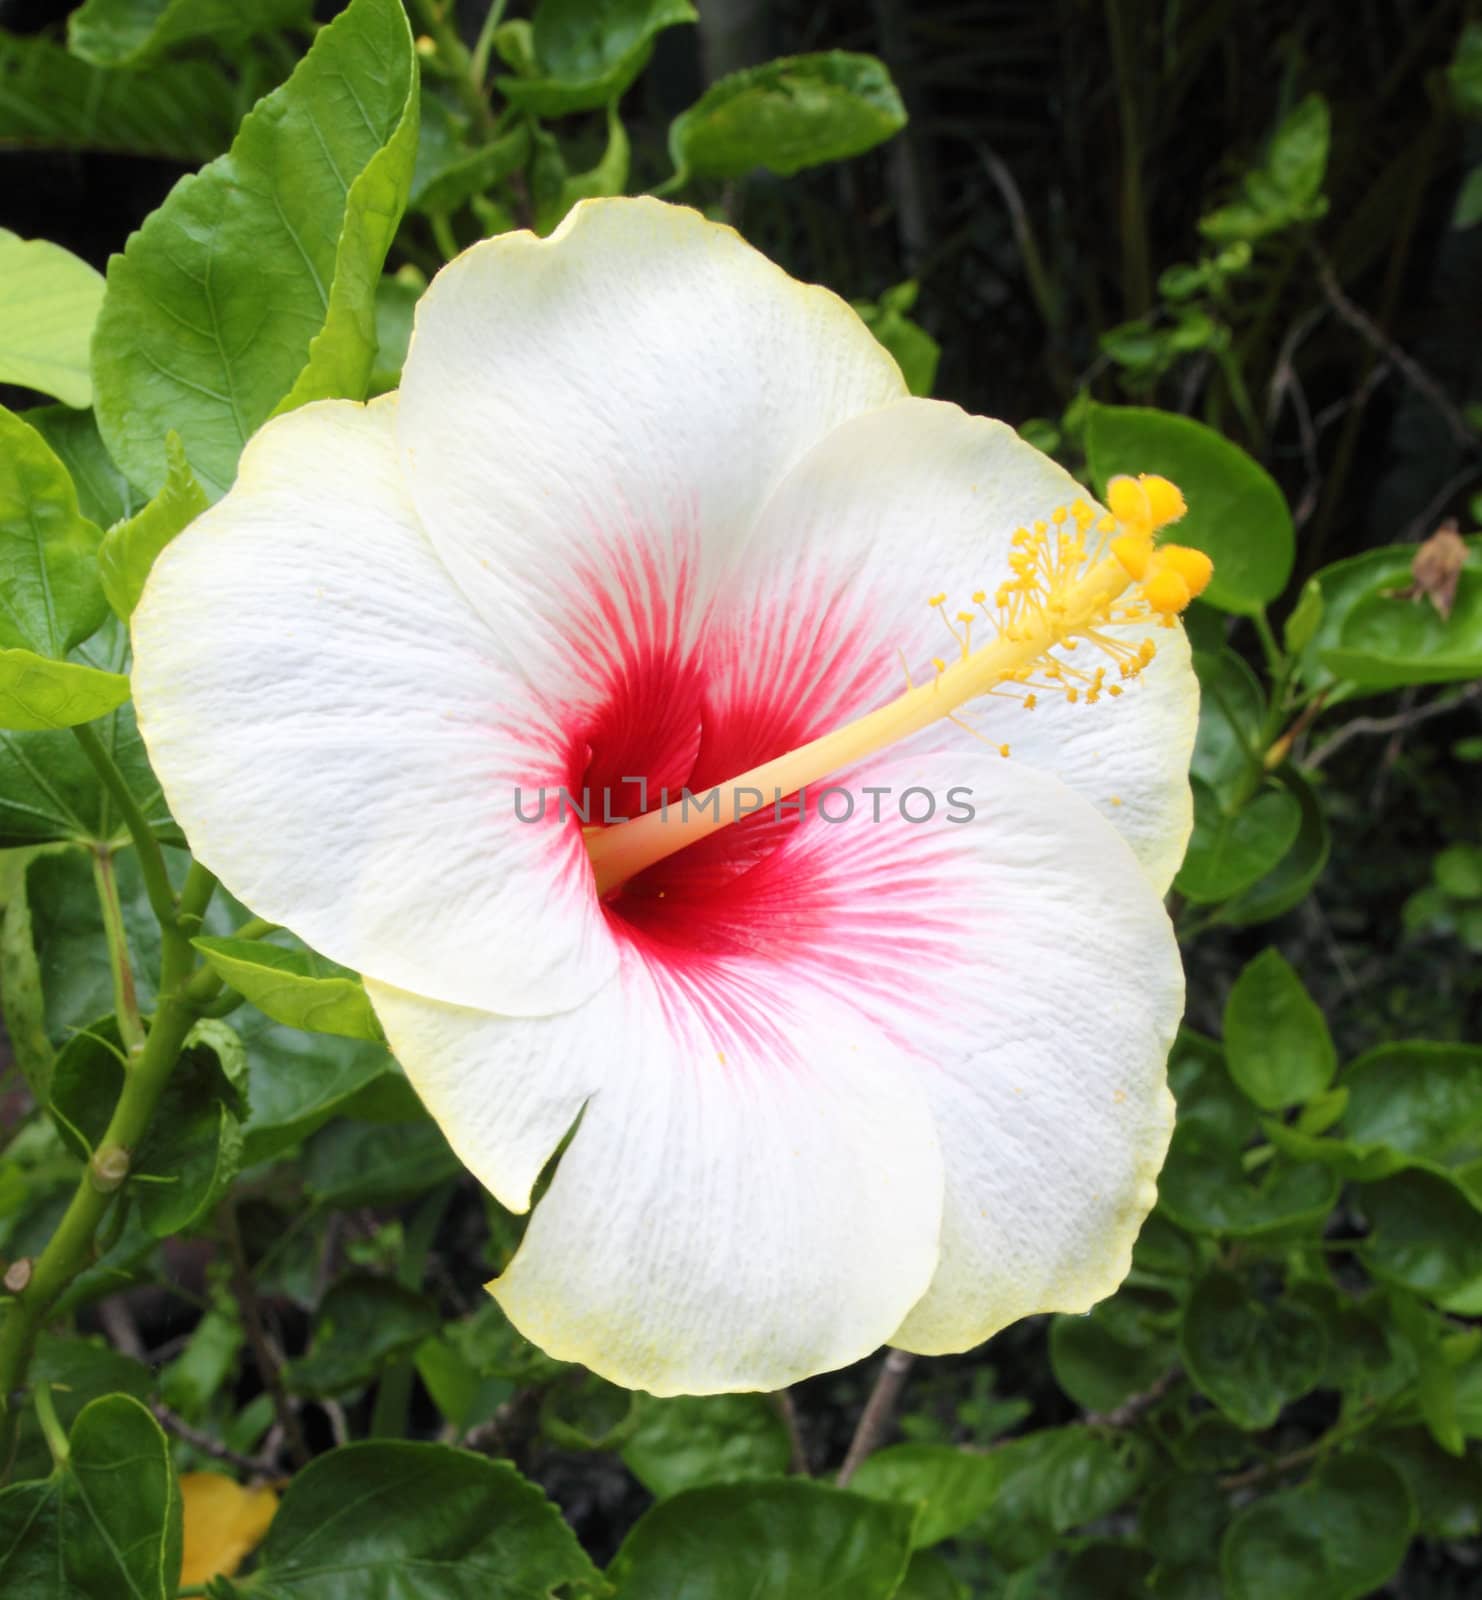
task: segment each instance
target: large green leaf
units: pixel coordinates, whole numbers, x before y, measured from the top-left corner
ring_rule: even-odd
[[[58,148],[99,151],[195,162],[208,160],[229,145],[240,112],[233,83],[218,66],[204,61],[158,64],[146,74],[113,72],[90,65],[49,40],[39,36],[15,37],[0,31],[0,148]]]
[[[1159,1183],[1160,1208],[1174,1221],[1193,1232],[1240,1238],[1284,1235],[1318,1230],[1331,1212],[1341,1187],[1337,1173],[1314,1160],[1295,1165],[1278,1159],[1269,1161],[1252,1174],[1244,1169],[1240,1149],[1204,1126],[1179,1120]]]
[[[657,34],[671,26],[696,21],[697,14],[690,0],[539,0],[531,24],[506,23],[497,40],[502,55],[521,75],[497,79],[497,87],[513,105],[537,117],[553,117],[614,103],[647,63]]]
[[[1198,1282],[1187,1306],[1180,1337],[1184,1365],[1195,1385],[1240,1427],[1253,1430],[1273,1426],[1285,1405],[1313,1388],[1322,1376],[1326,1351],[1323,1325],[1309,1310],[1291,1301],[1280,1301],[1271,1307],[1254,1297],[1250,1286],[1239,1276],[1215,1270]]]
[[[309,19],[312,0],[180,0],[87,0],[68,18],[68,44],[74,55],[102,67],[134,66],[152,60],[178,46],[209,40],[230,53],[255,34],[304,25]]]
[[[103,444],[92,410],[79,411],[62,404],[29,409],[21,417],[41,434],[72,477],[82,515],[104,529],[138,511],[147,499],[131,486],[116,467]]]
[[[1301,814],[1296,839],[1273,868],[1221,906],[1217,915],[1221,922],[1236,926],[1248,926],[1275,919],[1296,907],[1312,889],[1327,865],[1331,848],[1331,837],[1323,804],[1313,784],[1288,763],[1273,775],[1274,783],[1295,798]]]
[[[1415,1509],[1403,1478],[1375,1454],[1338,1456],[1300,1487],[1261,1499],[1241,1511],[1231,1524],[1220,1550],[1227,1600],[1356,1600],[1377,1590],[1400,1564],[1415,1525]]]
[[[166,433],[178,430],[191,466],[207,491],[217,495],[231,483],[243,443],[275,411],[327,396],[363,397],[375,353],[374,290],[410,185],[417,133],[417,70],[411,35],[400,0],[355,0],[322,32],[287,82],[258,105],[242,124],[228,154],[179,184],[109,265],[106,296],[94,340],[95,407],[105,443],[131,481],[155,493],[167,480]]]
[[[0,406],[0,647],[23,649],[59,659],[97,630],[106,615],[106,602],[96,573],[95,556],[102,532],[80,514],[70,475],[39,433],[19,417]]]
[[[344,1207],[398,1203],[423,1193],[457,1175],[463,1169],[435,1122],[424,1115],[414,1122],[382,1124],[340,1119],[317,1133],[306,1151],[303,1167],[304,1180],[309,1193],[321,1204]]]
[[[289,949],[259,940],[201,937],[193,943],[223,980],[274,1020],[309,1031],[360,1039],[380,1040],[383,1036],[360,980],[352,974],[305,949]]]
[[[24,731],[57,730],[92,721],[118,708],[128,697],[130,690],[128,677],[83,664],[57,661],[23,649],[0,649],[0,728]]]
[[[1301,658],[1301,673],[1310,688],[1343,683],[1368,694],[1410,685],[1464,681],[1482,674],[1482,534],[1466,539],[1468,555],[1460,574],[1449,619],[1442,617],[1428,597],[1409,597],[1416,545],[1388,546],[1330,565],[1316,575],[1325,603],[1320,622]]]
[[[678,179],[739,177],[759,167],[785,177],[812,166],[855,156],[890,138],[906,124],[906,111],[886,66],[873,56],[834,51],[778,59],[725,76],[711,85],[700,100],[674,120],[669,133],[670,151]]]
[[[1225,1049],[1230,1074],[1248,1097],[1262,1109],[1273,1110],[1310,1100],[1327,1087],[1337,1067],[1336,1053],[1325,1018],[1288,962],[1273,946],[1248,963],[1232,988],[1224,1012]]]
[[[206,497],[190,470],[179,435],[172,431],[166,437],[167,477],[159,493],[135,514],[106,532],[97,553],[100,582],[115,614],[127,622],[138,603],[154,561],[165,546],[207,507]]]
[[[692,1489],[651,1509],[630,1532],[607,1572],[623,1600],[752,1600],[764,1594],[768,1600],[890,1600],[904,1576],[910,1557],[915,1510],[803,1480]]]
[[[86,1405],[70,1431],[68,1459],[46,1480],[16,1484],[0,1493],[0,1592],[17,1600],[174,1600],[182,1553],[181,1502],[166,1438],[147,1408],[129,1395],[113,1394]]]
[[[1413,1157],[1458,1164],[1482,1154],[1482,1047],[1414,1041],[1381,1045],[1358,1059],[1343,1074],[1350,1095],[1342,1122],[1346,1135],[1360,1145],[1381,1145]]]
[[[1177,541],[1205,551],[1214,563],[1214,574],[1202,599],[1222,610],[1251,615],[1282,593],[1291,574],[1295,545],[1293,523],[1284,497],[1272,477],[1243,451],[1203,423],[1154,409],[1091,405],[1086,440],[1089,465],[1099,493],[1104,494],[1108,480],[1120,474],[1156,473],[1171,479],[1183,491],[1189,510],[1170,535]]]
[[[1050,1327],[1049,1354],[1056,1381],[1071,1398],[1088,1411],[1111,1411],[1136,1393],[1147,1390],[1175,1364],[1176,1344],[1172,1330],[1164,1325],[1166,1319],[1153,1314],[1143,1298],[1125,1290],[1098,1303],[1089,1314],[1055,1316]]]
[[[555,1508],[507,1463],[434,1444],[369,1442],[348,1445],[319,1456],[292,1479],[260,1551],[250,1589],[253,1600],[413,1600],[540,1600],[559,1594],[575,1597],[602,1592],[600,1578]]]
[[[789,1435],[771,1398],[756,1393],[649,1400],[644,1404],[622,1451],[624,1462],[649,1492],[662,1499],[692,1487],[780,1476],[786,1471],[790,1455]]]
[[[1376,1277],[1410,1290],[1447,1308],[1473,1313],[1482,1309],[1476,1302],[1482,1293],[1482,1218],[1477,1203],[1462,1184],[1440,1171],[1412,1169],[1361,1187],[1360,1204],[1372,1230],[1364,1243],[1363,1260]]]
[[[1219,903],[1251,889],[1274,873],[1298,839],[1303,817],[1301,805],[1291,790],[1271,782],[1247,799],[1226,800],[1202,778],[1191,776],[1195,818],[1187,852],[1174,883],[1178,891],[1195,904]]]
[[[920,1511],[912,1533],[913,1548],[924,1548],[948,1539],[977,1520],[993,1502],[1007,1471],[998,1454],[971,1454],[955,1447],[922,1443],[907,1443],[880,1450],[866,1458],[850,1484],[854,1492],[916,1508]]]
[[[0,381],[38,390],[78,408],[92,403],[88,356],[91,334],[103,296],[103,278],[93,267],[59,246],[44,240],[24,240],[0,227]]]

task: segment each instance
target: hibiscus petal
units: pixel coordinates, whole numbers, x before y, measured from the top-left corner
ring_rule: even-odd
[[[309,405],[269,424],[246,448],[234,490],[161,553],[132,621],[139,724],[172,811],[203,861],[256,913],[286,924],[328,956],[381,979],[451,1001],[538,1012],[581,1002],[613,972],[617,957],[592,891],[587,858],[575,825],[517,820],[513,784],[564,783],[568,754],[489,631],[452,584],[422,532],[402,486],[393,440],[394,400],[364,407],[339,401]]]
[[[687,208],[624,198],[579,203],[549,240],[514,232],[475,245],[440,272],[420,304],[403,378],[399,428],[411,494],[432,540],[473,603],[516,650],[529,679],[546,698],[570,707],[601,703],[623,675],[641,674],[648,658],[666,659],[671,683],[700,636],[708,603],[762,501],[795,461],[841,420],[905,394],[899,371],[851,309],[830,291],[794,281],[736,234]]]
[[[930,679],[933,658],[955,659],[958,645],[926,598],[945,591],[950,616],[1009,576],[1008,555],[1014,531],[1086,495],[1075,479],[1006,426],[940,402],[908,399],[842,423],[799,464],[768,502],[744,550],[737,578],[711,625],[711,653],[724,667],[709,695],[717,725],[744,705],[753,724],[784,724],[794,744],[838,725],[902,691],[907,667],[917,683]],[[1014,698],[986,697],[961,713],[982,738],[979,759],[991,765],[1002,742],[1022,761],[1053,773],[1092,803],[1124,835],[1159,891],[1167,888],[1182,859],[1193,821],[1187,770],[1197,722],[1198,690],[1182,628],[1154,631],[1158,656],[1120,698],[1075,705],[1044,694],[1031,712]],[[924,738],[924,747],[963,749],[978,741],[946,721]],[[1092,646],[1081,644],[1076,663],[1098,665]],[[1144,627],[1106,630],[1138,641],[1149,633]],[[992,637],[980,616],[974,642]],[[730,774],[705,767],[706,781],[719,781]]]
[[[742,963],[717,983],[712,973],[658,969],[630,949],[618,978],[585,1006],[558,1017],[511,1021],[370,990],[393,1047],[463,1160],[508,1205],[521,1207],[543,1160],[590,1089],[581,1120],[508,1270],[489,1287],[519,1330],[549,1354],[583,1364],[613,1381],[660,1394],[775,1388],[862,1357],[882,1343],[923,1291],[936,1265],[942,1178],[935,1134],[920,1085],[881,1038],[846,1010],[774,965]]]

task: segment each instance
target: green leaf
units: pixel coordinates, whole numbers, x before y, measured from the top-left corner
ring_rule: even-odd
[[[1404,1479],[1418,1512],[1417,1533],[1423,1537],[1452,1541],[1475,1538],[1482,1530],[1482,1461],[1474,1453],[1460,1461],[1439,1450],[1425,1431],[1418,1429],[1388,1430],[1374,1438],[1374,1448]]]
[[[1363,1261],[1376,1277],[1408,1289],[1444,1307],[1470,1310],[1482,1281],[1482,1221],[1476,1203],[1461,1184],[1439,1171],[1411,1169],[1360,1187],[1360,1206],[1370,1222],[1370,1233],[1363,1246]]]
[[[37,429],[67,469],[74,483],[82,516],[104,529],[131,515],[147,502],[118,471],[102,442],[92,410],[78,411],[63,405],[35,407],[22,414],[22,419]]]
[[[1152,1485],[1144,1497],[1139,1512],[1139,1529],[1143,1540],[1162,1562],[1173,1566],[1201,1564],[1217,1544],[1228,1515],[1228,1505],[1215,1480],[1205,1475],[1181,1472]]]
[[[207,499],[190,469],[179,435],[172,430],[165,436],[167,475],[161,490],[140,511],[104,534],[97,556],[100,582],[110,605],[119,618],[127,622],[137,606],[153,564],[159,553],[207,507]]]
[[[153,1388],[153,1375],[145,1365],[115,1352],[99,1339],[41,1334],[28,1375],[33,1388],[45,1383],[50,1386],[55,1409],[63,1428],[70,1430],[86,1405],[106,1395],[124,1393],[146,1402]],[[31,1406],[22,1409],[18,1430],[19,1440],[13,1475],[14,1480],[44,1476],[52,1470],[53,1462]]]
[[[1327,1346],[1322,1324],[1307,1308],[1287,1299],[1270,1306],[1255,1298],[1243,1278],[1215,1270],[1199,1280],[1189,1300],[1179,1338],[1185,1368],[1195,1385],[1240,1427],[1254,1431],[1272,1426],[1288,1403],[1311,1390],[1322,1376]]]
[[[1373,1592],[1398,1568],[1415,1527],[1415,1510],[1403,1478],[1375,1454],[1352,1454],[1331,1459],[1311,1480],[1296,1488],[1257,1501],[1236,1515],[1221,1546],[1221,1566],[1228,1600],[1356,1600]]]
[[[1297,840],[1302,824],[1302,807],[1293,793],[1286,788],[1270,784],[1231,811],[1208,783],[1196,776],[1190,776],[1194,802],[1194,825],[1186,855],[1175,882],[1177,890],[1195,904],[1219,903],[1250,889],[1274,872]]]
[[[1285,589],[1293,565],[1295,542],[1292,520],[1284,497],[1272,477],[1242,450],[1204,424],[1156,409],[1091,405],[1086,441],[1090,469],[1099,493],[1104,495],[1108,480],[1120,474],[1156,473],[1167,477],[1180,487],[1190,508],[1170,536],[1210,555],[1215,571],[1202,601],[1226,611],[1253,616]]]
[[[465,143],[463,122],[442,100],[430,92],[424,75],[421,102],[421,129],[408,209],[429,213],[452,213],[476,195],[481,195],[525,165],[530,151],[530,126],[523,124],[487,143],[471,146]]]
[[[1326,868],[1331,849],[1331,836],[1323,806],[1314,785],[1289,764],[1275,772],[1272,782],[1292,795],[1300,810],[1300,821],[1295,841],[1274,868],[1219,907],[1218,921],[1234,927],[1252,926],[1282,916],[1304,900]]]
[[[531,189],[536,208],[535,231],[543,235],[551,233],[571,208],[581,199],[622,194],[627,189],[631,144],[614,104],[607,112],[607,141],[603,155],[590,170],[574,174],[568,173],[557,142],[551,135],[538,131],[534,134],[535,152],[531,173]]]
[[[974,1522],[993,1504],[1007,1470],[997,1453],[975,1455],[952,1446],[910,1442],[875,1452],[862,1463],[850,1484],[852,1491],[878,1499],[916,1507],[919,1513],[912,1535],[913,1548],[927,1548],[953,1536]]]
[[[496,86],[511,104],[534,116],[547,118],[615,103],[647,63],[657,34],[669,27],[698,20],[690,0],[539,0],[528,35],[502,33],[498,42],[507,60],[523,69],[522,76],[497,78]]]
[[[1443,619],[1429,599],[1403,597],[1411,585],[1415,545],[1399,545],[1373,550],[1326,567],[1315,576],[1325,602],[1321,622],[1301,658],[1300,671],[1309,688],[1327,687],[1339,681],[1366,695],[1404,686],[1464,681],[1482,674],[1482,534],[1467,537],[1468,557],[1460,573],[1450,619]]]
[[[778,59],[722,77],[709,87],[699,101],[674,120],[669,131],[669,147],[678,180],[741,177],[760,166],[784,178],[812,166],[856,156],[890,138],[906,124],[906,111],[886,66],[873,56],[837,51]]]
[[[854,308],[877,339],[895,359],[912,395],[929,398],[934,386],[942,349],[938,342],[907,314],[917,299],[918,285],[913,279],[885,291],[877,302],[854,302]]]
[[[966,1600],[966,1593],[960,1586],[946,1562],[933,1551],[920,1550],[913,1555],[903,1580],[892,1600]]]
[[[418,1345],[414,1358],[419,1378],[441,1413],[460,1433],[494,1416],[499,1406],[515,1393],[515,1385],[507,1379],[481,1376],[445,1334]]]
[[[1278,1160],[1268,1162],[1253,1176],[1244,1171],[1239,1152],[1195,1126],[1177,1128],[1159,1182],[1160,1205],[1167,1216],[1193,1232],[1233,1238],[1254,1238],[1316,1231],[1324,1223],[1336,1203],[1341,1185],[1337,1173],[1316,1162],[1294,1165]]]
[[[811,1482],[794,1481],[694,1489],[664,1501],[645,1514],[627,1536],[606,1574],[625,1600],[749,1600],[764,1595],[770,1600],[890,1600],[907,1572],[915,1511]]]
[[[415,267],[403,266],[393,275],[384,276],[376,290],[377,351],[371,382],[371,394],[386,393],[398,387],[412,332],[415,307],[426,287],[426,280]]]
[[[182,1559],[181,1500],[164,1434],[145,1406],[129,1395],[117,1394],[93,1401],[80,1414],[70,1433],[68,1460],[47,1480],[17,1484],[0,1492],[0,1591],[22,1600],[173,1600]]]
[[[648,1400],[641,1409],[636,1426],[622,1450],[623,1461],[643,1485],[658,1499],[705,1485],[783,1476],[790,1458],[789,1436],[773,1400],[758,1393]]]
[[[394,1593],[401,1600],[491,1600],[504,1596],[544,1600],[570,1585],[572,1597],[601,1590],[600,1578],[555,1508],[508,1464],[432,1443],[353,1443],[317,1457],[291,1480],[259,1553],[251,1587],[253,1600],[371,1600]]]
[[[116,73],[94,67],[42,36],[16,37],[0,31],[0,148],[58,148],[154,157],[194,163],[210,159],[229,145],[239,113],[234,84],[219,67],[205,61],[154,65],[148,74]]]
[[[1309,996],[1296,972],[1273,946],[1254,958],[1242,971],[1228,997],[1224,1013],[1224,1032],[1227,1063],[1233,1080],[1256,1105],[1269,1111],[1308,1101],[1326,1089],[1337,1067],[1336,1052],[1323,1013]]]
[[[353,0],[348,9],[322,30],[286,84],[262,101],[243,122],[228,154],[181,182],[111,263],[94,345],[95,406],[105,443],[130,480],[155,493],[168,479],[165,433],[176,428],[195,474],[213,497],[230,485],[243,444],[270,415],[316,398],[365,395],[375,349],[374,296],[380,270],[409,188],[417,131],[417,70],[410,30],[400,0]]]
[[[1242,196],[1200,219],[1199,232],[1219,245],[1255,241],[1298,222],[1317,220],[1328,208],[1320,192],[1326,170],[1330,140],[1330,115],[1326,101],[1316,93],[1308,95],[1286,116],[1273,134],[1263,165],[1245,174]]]
[[[1358,1145],[1382,1147],[1414,1158],[1453,1164],[1482,1152],[1482,1047],[1413,1041],[1382,1045],[1356,1060],[1343,1075],[1350,1095],[1343,1121],[1347,1137]]]
[[[130,695],[129,677],[84,665],[52,660],[24,649],[0,649],[0,728],[35,731],[65,728],[97,719],[120,706]]]
[[[272,1019],[293,1027],[352,1038],[380,1040],[383,1036],[362,984],[356,976],[324,975],[328,963],[303,949],[292,950],[262,941],[232,938],[202,937],[192,941],[216,973]]]
[[[1435,883],[1449,895],[1459,898],[1482,898],[1482,848],[1458,843],[1442,851],[1434,859],[1432,870]]]
[[[103,278],[94,268],[58,245],[44,240],[26,241],[0,227],[0,382],[20,385],[48,394],[76,408],[91,404],[91,384],[88,367],[89,342],[103,295]]]
[[[543,1436],[553,1445],[562,1450],[614,1452],[621,1450],[635,1432],[643,1406],[643,1397],[636,1392],[623,1389],[581,1368],[571,1367],[545,1393],[540,1404],[540,1425]]]
[[[1312,640],[1321,622],[1324,606],[1321,585],[1314,579],[1309,579],[1303,588],[1298,602],[1286,619],[1283,629],[1283,644],[1287,654],[1300,654]]]
[[[1050,1326],[1049,1354],[1055,1379],[1066,1394],[1086,1411],[1104,1412],[1113,1410],[1134,1394],[1148,1389],[1174,1365],[1177,1346],[1171,1331],[1161,1325],[1138,1296],[1124,1291],[1101,1302],[1085,1315],[1056,1315]]]
[[[75,491],[67,471],[39,433],[13,413],[0,406],[0,648],[18,648],[59,659],[96,632],[106,614],[106,604],[96,575],[95,554],[102,532],[80,514]]]
[[[245,5],[239,0],[87,0],[68,18],[68,45],[73,54],[100,67],[134,66],[152,61],[178,46],[209,40],[228,53],[235,53],[252,35],[307,25],[311,8],[310,0],[253,0]]]
[[[340,1279],[329,1290],[318,1308],[310,1351],[284,1369],[285,1382],[296,1392],[318,1396],[335,1395],[365,1386],[436,1333],[440,1321],[432,1303],[391,1279],[356,1273]]]
[[[1471,228],[1482,220],[1482,162],[1470,169],[1463,180],[1454,204],[1451,221],[1452,227],[1458,231]]]
[[[317,1133],[306,1151],[302,1168],[308,1192],[321,1204],[343,1207],[402,1203],[458,1175],[463,1169],[435,1123],[426,1117],[413,1124],[395,1124],[337,1121]]]
[[[1447,81],[1456,109],[1464,116],[1482,119],[1482,22],[1469,21],[1463,29],[1453,58],[1447,69]]]
[[[1219,794],[1222,800],[1233,801],[1264,758],[1263,735],[1266,718],[1266,699],[1260,684],[1249,665],[1233,651],[1222,648],[1215,652],[1196,650],[1191,658],[1200,689],[1199,719],[1190,771]]]

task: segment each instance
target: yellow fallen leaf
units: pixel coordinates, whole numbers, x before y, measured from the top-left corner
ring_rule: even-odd
[[[243,1488],[222,1474],[203,1472],[182,1475],[180,1482],[183,1503],[184,1553],[180,1585],[201,1585],[214,1576],[232,1576],[265,1533],[277,1509],[278,1497],[269,1487]]]

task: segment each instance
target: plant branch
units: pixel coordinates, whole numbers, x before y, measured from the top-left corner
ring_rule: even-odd
[[[773,1393],[770,1398],[786,1429],[790,1450],[788,1470],[792,1475],[811,1476],[811,1468],[805,1443],[802,1436],[796,1404],[790,1390],[784,1389]]]
[[[1087,1413],[1084,1420],[1086,1426],[1125,1429],[1132,1427],[1148,1412],[1155,1408],[1184,1377],[1183,1368],[1174,1365],[1145,1390],[1133,1394],[1110,1411]]]
[[[867,1457],[879,1446],[890,1424],[908,1376],[916,1359],[914,1355],[897,1349],[889,1349],[861,1415],[836,1481],[840,1487],[846,1486]]]
[[[160,844],[126,780],[90,725],[82,724],[73,727],[72,731],[84,753],[117,806],[137,851],[150,905],[163,929],[173,929],[177,907]]]
[[[1482,693],[1482,683],[1473,683],[1453,695],[1406,709],[1386,717],[1358,717],[1349,722],[1302,761],[1302,766],[1308,770],[1316,770],[1354,738],[1364,735],[1380,735],[1400,732],[1432,718],[1444,715],[1478,698]]]
[[[162,1402],[152,1402],[150,1408],[156,1419],[166,1431],[213,1459],[230,1465],[242,1472],[256,1478],[273,1477],[275,1464],[270,1457],[251,1457],[232,1449],[205,1431],[192,1425]]]
[[[113,990],[115,1012],[121,1041],[126,1052],[133,1058],[143,1050],[146,1036],[139,1009],[136,988],[110,847],[99,843],[91,849],[93,875],[101,911]]]
[[[409,7],[417,24],[433,41],[438,56],[455,90],[480,132],[486,135],[493,133],[495,119],[483,91],[481,79],[474,76],[474,62],[443,5],[436,0],[409,0]]]

